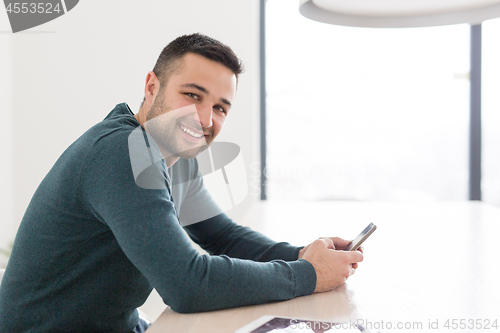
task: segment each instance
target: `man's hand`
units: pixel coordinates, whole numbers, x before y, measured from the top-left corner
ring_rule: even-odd
[[[343,250],[353,241],[349,240],[345,240],[341,238],[337,237],[327,237],[330,239],[333,241],[335,249],[338,250]],[[298,255],[298,259],[302,258],[305,251],[309,248],[311,244],[309,244],[300,250]],[[357,269],[358,265],[357,263],[353,263],[352,266],[353,270]],[[363,247],[361,246],[356,250],[362,253],[364,252]],[[323,238],[328,239],[326,237],[322,237],[323,240]],[[353,271],[353,273],[351,275],[355,273]]]
[[[322,237],[319,239],[329,239],[334,243],[335,249],[339,250],[343,250],[351,241],[352,240],[345,240],[341,238],[337,237]],[[311,244],[308,245],[299,251],[298,259],[301,259],[306,250],[310,247]]]
[[[316,288],[314,292],[322,292],[331,290],[344,283],[349,276],[352,275],[357,267],[357,263],[363,261],[363,254],[359,251],[341,251],[351,242],[337,237],[331,238],[320,238],[299,251],[299,259],[304,259],[310,262],[313,266],[316,272],[317,277]]]

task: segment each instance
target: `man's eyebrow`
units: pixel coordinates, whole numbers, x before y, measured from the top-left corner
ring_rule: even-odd
[[[184,84],[180,87],[189,88],[194,88],[208,95],[210,94],[208,90],[205,88],[194,83],[188,83]],[[231,102],[224,98],[221,98],[220,101],[225,104],[229,106],[231,106]]]
[[[182,87],[187,88],[193,88],[197,89],[206,94],[209,95],[209,93],[207,89],[194,83],[185,83],[187,84],[183,84]]]

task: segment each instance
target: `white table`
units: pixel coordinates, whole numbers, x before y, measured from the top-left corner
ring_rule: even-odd
[[[416,203],[352,202],[265,202],[255,206],[242,222],[278,241],[286,240],[296,245],[304,245],[321,236],[339,236],[345,238],[353,238],[370,222],[377,224],[378,230],[364,243],[365,257],[355,275],[349,278],[346,284],[330,292],[301,297],[289,301],[210,312],[191,314],[179,314],[167,308],[147,332],[231,332],[264,315],[276,315],[338,322],[362,320],[372,331],[391,332],[403,331],[408,332],[500,332],[500,328],[494,329],[479,329],[479,324],[485,325],[489,319],[491,328],[494,321],[500,326],[500,277],[498,240],[500,233],[500,209],[480,202],[438,202]],[[448,322],[449,329],[444,326]]]

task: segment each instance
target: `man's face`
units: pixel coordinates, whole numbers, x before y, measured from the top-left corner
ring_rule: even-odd
[[[220,64],[196,54],[188,53],[179,60],[178,68],[168,77],[166,86],[161,87],[155,97],[147,116],[145,127],[163,151],[171,156],[186,158],[193,158],[208,147],[221,130],[228,114],[236,89],[236,78],[231,70]]]

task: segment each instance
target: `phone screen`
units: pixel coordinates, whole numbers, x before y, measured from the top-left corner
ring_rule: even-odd
[[[376,225],[372,223],[370,223],[344,250],[345,251],[353,251],[357,250],[362,243],[376,230]]]

